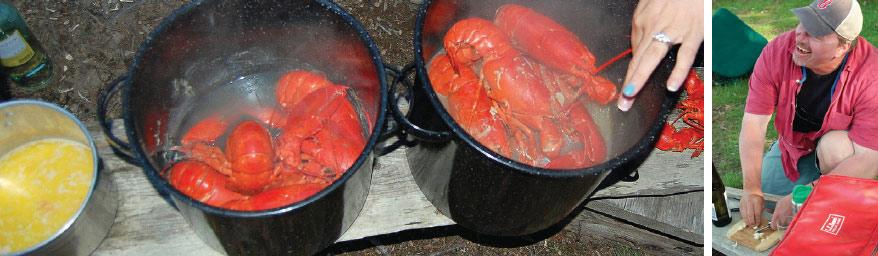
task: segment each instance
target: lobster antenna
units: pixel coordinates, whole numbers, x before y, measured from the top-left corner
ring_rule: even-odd
[[[628,47],[628,49],[624,51],[598,67],[595,71],[594,74],[596,74],[600,72],[606,68],[610,65],[625,57],[631,53],[632,53],[632,49]]]

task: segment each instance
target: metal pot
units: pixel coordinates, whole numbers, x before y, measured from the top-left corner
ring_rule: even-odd
[[[110,135],[117,151],[136,161],[159,193],[169,198],[201,239],[215,250],[232,255],[312,254],[330,245],[352,224],[364,205],[370,184],[374,157],[372,150],[383,127],[386,87],[382,62],[376,46],[359,22],[334,3],[325,0],[303,1],[258,0],[220,1],[205,0],[190,2],[167,17],[141,46],[127,75],[102,93],[99,115],[105,130],[111,135],[110,124],[106,118],[107,96],[121,86],[123,115],[128,144]],[[190,198],[171,186],[161,174],[175,158],[169,150],[194,123],[204,117],[206,111],[237,111],[251,107],[274,104],[274,85],[281,73],[293,69],[319,70],[335,83],[348,86],[358,98],[358,105],[370,128],[366,147],[342,177],[319,193],[303,201],[278,208],[254,212],[232,211],[207,205]]]
[[[59,138],[75,141],[88,146],[93,159],[93,176],[89,190],[83,203],[73,216],[52,236],[40,243],[24,250],[10,253],[15,255],[89,255],[98,247],[108,233],[114,222],[118,204],[110,174],[104,170],[96,149],[94,141],[86,127],[71,113],[56,105],[46,102],[31,100],[15,100],[0,104],[0,142],[0,157],[19,146],[35,140],[50,138]]]
[[[530,234],[547,228],[559,222],[578,206],[612,173],[613,180],[605,182],[604,186],[628,176],[651,151],[666,118],[676,101],[678,94],[665,92],[664,82],[669,75],[674,62],[671,58],[665,58],[639,95],[634,108],[627,112],[620,112],[613,103],[603,106],[593,103],[587,105],[607,145],[608,160],[591,167],[572,170],[557,170],[535,167],[518,162],[491,151],[468,134],[453,120],[438,98],[427,75],[426,64],[442,46],[442,37],[455,21],[471,17],[478,17],[493,20],[495,12],[501,5],[515,1],[434,0],[424,2],[418,14],[414,36],[416,80],[411,89],[410,111],[404,118],[397,109],[393,109],[404,129],[417,144],[405,152],[416,182],[429,201],[444,214],[463,227],[488,235],[513,236]],[[522,4],[549,16],[569,29],[585,43],[597,58],[597,63],[603,63],[630,47],[631,17],[637,1],[518,1]],[[599,74],[621,85],[630,58],[625,58]]]

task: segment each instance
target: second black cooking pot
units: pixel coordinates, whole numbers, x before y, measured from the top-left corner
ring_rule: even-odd
[[[662,61],[649,81],[637,97],[636,105],[628,112],[618,111],[614,101],[606,105],[588,102],[587,107],[597,124],[607,146],[608,159],[592,167],[570,170],[558,170],[535,167],[518,162],[493,152],[477,141],[457,124],[443,105],[432,86],[426,68],[431,58],[443,48],[443,37],[453,23],[464,18],[478,17],[493,21],[497,9],[504,4],[516,3],[543,13],[569,29],[583,41],[597,58],[597,63],[603,63],[630,48],[631,17],[637,1],[594,0],[578,1],[493,1],[436,0],[425,1],[418,14],[414,36],[414,45],[417,77],[411,92],[410,110],[405,118],[398,116],[406,131],[418,143],[406,152],[416,182],[429,201],[444,214],[462,226],[480,233],[501,236],[514,236],[530,234],[547,228],[557,223],[569,214],[587,198],[612,171],[616,180],[627,175],[650,153],[667,116],[674,105],[677,94],[667,93],[664,84],[674,63],[670,57]],[[629,59],[625,58],[600,73],[618,86],[624,78]]]

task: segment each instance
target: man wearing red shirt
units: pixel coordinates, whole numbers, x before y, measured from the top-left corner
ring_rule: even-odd
[[[821,175],[827,174],[871,178],[878,177],[878,86],[878,55],[872,45],[859,35],[862,27],[862,14],[857,0],[816,0],[808,6],[792,10],[800,20],[795,30],[781,34],[766,46],[757,61],[750,79],[748,95],[739,140],[739,149],[744,181],[744,194],[741,199],[740,213],[748,226],[758,225],[764,205],[763,192],[786,196],[777,203],[771,222],[774,229],[788,224],[792,215],[790,193],[794,185],[811,183]],[[776,113],[775,125],[779,138],[763,156],[766,131],[771,115]]]

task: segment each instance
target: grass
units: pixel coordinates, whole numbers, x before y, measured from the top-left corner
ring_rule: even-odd
[[[713,105],[713,161],[722,178],[724,185],[738,188],[742,188],[742,177],[740,166],[738,147],[738,138],[747,94],[749,77],[745,77],[737,80],[714,82],[712,99]],[[757,1],[749,0],[744,1],[714,0],[711,5],[714,11],[720,7],[728,9],[737,15],[746,23],[769,40],[786,31],[793,29],[798,23],[798,18],[789,10],[808,4],[812,1],[790,1],[768,0]],[[871,43],[878,43],[878,30],[874,29],[878,24],[878,3],[859,0],[864,18],[863,30],[860,34]],[[772,121],[768,129],[766,148],[778,137]],[[721,32],[721,29],[713,28],[714,33]]]
[[[740,169],[740,164],[738,156],[738,136],[740,131],[743,114],[743,106],[746,99],[748,88],[748,79],[745,78],[721,83],[714,83],[713,90],[713,141],[712,145],[713,149],[713,162],[722,177],[724,185],[731,187],[742,188],[742,177]],[[776,132],[773,128],[773,119],[768,130],[769,133],[767,141],[773,141],[777,137]]]
[[[615,249],[614,250],[611,255],[618,256],[639,256],[644,255],[643,251],[628,245],[619,243],[620,244],[615,244],[611,246]]]

